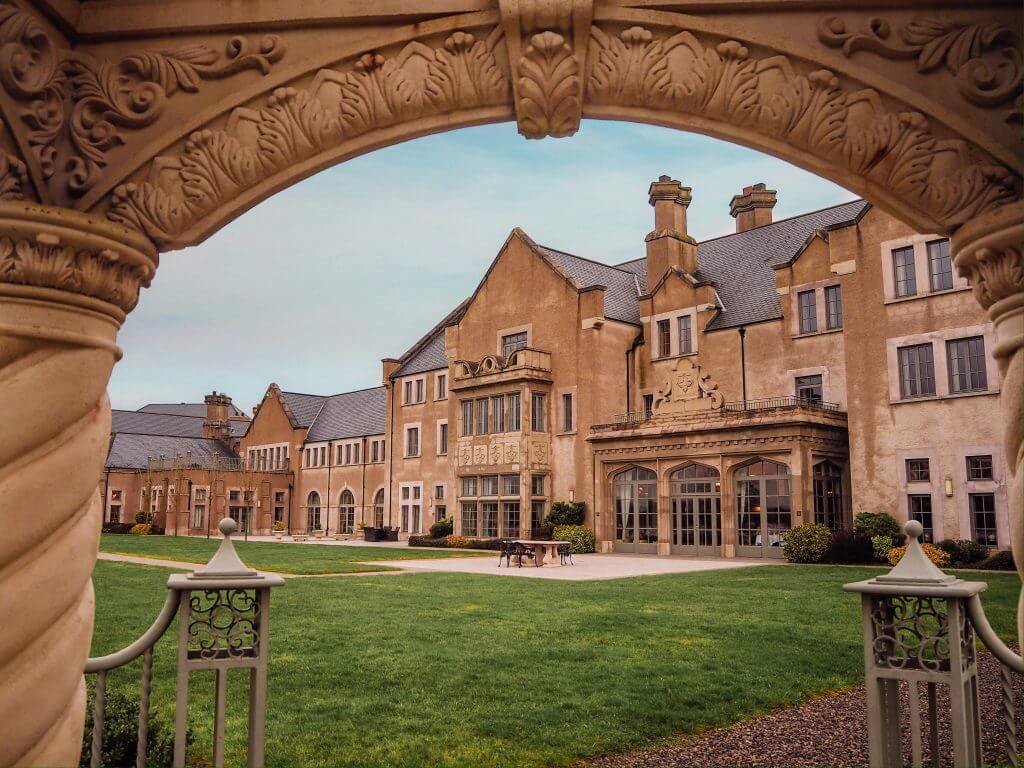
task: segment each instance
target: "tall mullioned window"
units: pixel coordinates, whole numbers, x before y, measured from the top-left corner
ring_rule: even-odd
[[[898,360],[900,372],[900,385],[901,397],[905,398],[931,396],[936,394],[933,352],[931,344],[922,344],[898,348]]]
[[[892,253],[895,283],[895,293],[897,297],[906,297],[916,295],[917,291],[914,254],[913,247],[908,246],[901,248],[894,249]]]
[[[534,432],[542,432],[546,431],[546,395],[542,393],[531,393],[531,430]]]
[[[683,315],[678,318],[679,341],[679,354],[689,354],[693,352],[692,325],[692,316],[688,315]]]
[[[988,547],[998,547],[995,507],[995,498],[993,493],[973,493],[969,495],[973,541]]]
[[[932,499],[930,494],[912,494],[908,496],[908,515],[910,520],[916,520],[921,523],[923,530],[922,541],[930,543],[933,541],[933,532]]]
[[[518,432],[521,427],[521,402],[519,393],[510,393],[506,395],[508,420],[508,431],[513,432]]]
[[[460,400],[461,416],[461,436],[465,437],[473,435],[473,400]]]
[[[657,333],[658,357],[669,357],[671,354],[671,338],[670,321],[666,319],[657,321]]]
[[[952,274],[952,265],[948,238],[927,243],[928,263],[930,286],[931,292],[951,289],[953,285]]]
[[[824,290],[826,309],[826,327],[830,330],[842,328],[843,324],[843,317],[841,293],[841,288],[838,284],[833,286],[827,286]]]
[[[947,342],[947,350],[950,393],[958,393],[976,391],[983,391],[987,389],[986,361],[983,337],[978,336],[965,339],[952,340]]]
[[[798,293],[799,327],[800,334],[817,332],[816,301],[815,291],[811,290]]]

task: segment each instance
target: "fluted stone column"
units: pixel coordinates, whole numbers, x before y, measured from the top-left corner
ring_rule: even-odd
[[[1002,207],[971,221],[955,233],[952,240],[955,262],[961,275],[969,278],[976,298],[987,311],[994,325],[996,342],[993,352],[1003,373],[1000,396],[1005,456],[1012,473],[1008,490],[1011,544],[1018,574],[1024,579],[1024,456],[1024,307],[1022,288],[1022,240],[1024,236],[1024,210],[1020,204]],[[1019,638],[1024,645],[1024,589],[1018,603],[1017,624]]]
[[[4,528],[0,541],[0,751],[0,765],[77,765],[85,711],[84,663],[90,651],[94,606],[91,574],[96,558],[102,506],[98,491],[109,436],[110,410],[106,390],[112,367],[121,354],[114,340],[126,314],[136,305],[140,286],[149,284],[158,261],[152,244],[137,234],[106,221],[67,210],[22,203],[0,202],[0,435],[0,517]]]

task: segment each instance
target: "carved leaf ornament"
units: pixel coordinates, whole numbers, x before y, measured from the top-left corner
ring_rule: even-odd
[[[576,130],[580,108],[579,85],[579,65],[570,47],[561,34],[549,30],[533,35],[519,64],[519,94],[523,126],[527,135],[558,137],[572,135]]]

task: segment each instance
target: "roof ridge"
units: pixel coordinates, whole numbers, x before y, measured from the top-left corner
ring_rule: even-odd
[[[288,394],[304,396],[311,397],[330,397],[330,395],[322,395],[311,393],[282,390],[278,390],[283,394]]]
[[[358,389],[341,392],[336,393],[328,396],[329,398],[334,397],[339,397],[343,395],[351,394],[355,394],[360,392],[364,392],[377,389],[386,389],[384,385],[373,385],[375,386],[366,387]]]
[[[617,265],[610,264],[586,257],[581,256],[542,244],[534,243],[540,247],[556,253],[600,266],[627,274],[633,274],[627,270],[620,269]]]
[[[857,199],[845,202],[798,214],[775,221],[740,232],[735,232],[722,235],[704,240],[698,242],[698,247],[703,244],[716,241],[750,232],[761,231],[773,226],[798,219],[810,216],[844,206],[859,203],[864,203],[870,205],[870,202],[861,197]]]

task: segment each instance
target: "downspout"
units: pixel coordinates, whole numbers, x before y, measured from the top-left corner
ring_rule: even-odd
[[[328,441],[328,467],[327,490],[326,506],[327,508],[327,517],[325,531],[325,537],[329,535],[331,490],[331,472],[334,458],[333,445],[331,441]]]
[[[746,328],[741,326],[738,331],[740,340],[741,364],[742,397],[743,401],[743,410],[745,411],[747,407],[747,388],[745,362],[745,340]]]
[[[109,467],[105,471],[103,499],[104,503],[103,516],[105,522],[109,508]],[[125,502],[122,502],[122,509],[126,506]],[[119,514],[118,523],[121,522]]]
[[[393,476],[395,413],[394,408],[395,402],[394,383],[394,379],[390,378],[388,387],[391,403],[391,417],[389,434],[386,437],[386,449],[389,453],[388,458],[387,489],[388,509],[388,527],[392,526],[392,507],[393,499],[392,488]]]
[[[366,437],[361,437],[360,449],[361,471],[360,519],[364,524],[364,528],[366,523],[365,516],[365,511],[366,507],[365,500],[365,483],[366,461]]]

